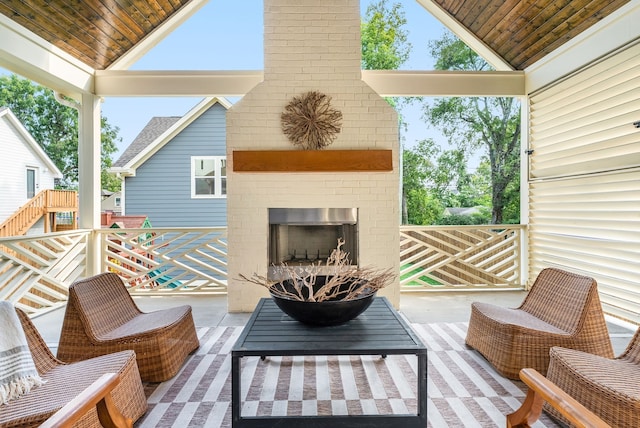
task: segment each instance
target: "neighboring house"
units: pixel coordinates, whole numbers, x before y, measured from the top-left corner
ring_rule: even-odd
[[[207,227],[226,226],[226,113],[231,104],[223,98],[205,98],[183,117],[153,117],[109,171],[118,174],[123,180],[122,188],[121,213],[128,215],[147,215],[155,227]]]
[[[147,215],[132,215],[126,216],[118,215],[110,211],[101,213],[101,228],[151,228],[152,226]]]
[[[122,199],[120,191],[112,192],[104,191],[103,189],[103,194],[101,202],[101,212],[109,211],[116,215],[120,215],[122,212]]]
[[[9,218],[21,207],[42,190],[49,189],[54,189],[55,181],[63,177],[62,173],[12,112],[7,107],[0,107],[0,224]],[[44,232],[42,219],[31,228],[30,233]]]

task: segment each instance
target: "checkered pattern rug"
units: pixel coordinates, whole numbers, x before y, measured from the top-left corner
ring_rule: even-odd
[[[389,355],[385,360],[379,356],[292,357],[242,358],[242,415],[324,415],[401,414],[416,413],[416,356]],[[526,389],[523,383],[502,378],[477,352],[465,348],[466,323],[440,323],[436,324],[412,324],[415,331],[428,347],[428,427],[505,427],[505,415],[516,409],[524,399]],[[146,415],[136,423],[136,427],[231,427],[231,406],[230,351],[241,331],[242,327],[199,328],[200,348],[188,360],[179,374],[168,382],[145,385],[149,406]],[[558,427],[544,414],[534,427]]]

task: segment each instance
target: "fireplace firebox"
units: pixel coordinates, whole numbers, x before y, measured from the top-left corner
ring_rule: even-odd
[[[348,253],[352,265],[358,265],[358,238],[357,234],[358,214],[357,208],[269,208],[269,265],[274,267],[286,262],[289,266],[302,266],[320,263],[324,265],[332,250],[336,248],[339,239],[344,239],[342,250]]]

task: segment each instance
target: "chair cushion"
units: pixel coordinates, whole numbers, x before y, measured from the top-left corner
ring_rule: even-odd
[[[567,332],[538,318],[531,314],[520,309],[507,308],[483,302],[473,302],[472,306],[476,308],[480,313],[500,324],[516,326],[524,329],[528,329],[557,335],[567,334]]]
[[[46,383],[40,387],[33,389],[30,393],[12,401],[7,405],[3,405],[0,412],[0,427],[11,427],[37,426],[66,404],[105,373],[121,373],[129,366],[135,367],[135,354],[132,350],[115,353],[86,360],[75,363],[57,366],[42,376]],[[146,402],[142,403],[136,402],[134,395],[145,397],[142,385],[139,381],[133,386],[140,389],[135,391],[129,391],[114,398],[115,405],[128,417],[139,418],[146,410]],[[127,408],[126,403],[136,404],[134,409]],[[123,386],[123,380],[118,387]]]
[[[100,336],[99,339],[106,341],[113,340],[122,341],[132,337],[147,334],[154,334],[160,330],[170,328],[180,323],[191,311],[191,306],[184,305],[157,311],[146,313],[142,313],[124,324]]]

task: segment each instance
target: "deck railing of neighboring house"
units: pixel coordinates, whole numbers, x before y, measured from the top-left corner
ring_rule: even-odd
[[[101,271],[112,271],[118,273],[128,285],[132,294],[157,295],[173,295],[177,293],[226,293],[227,279],[227,228],[141,228],[129,229],[78,230],[32,236],[0,238],[0,300],[10,300],[29,313],[39,313],[62,305],[66,300],[68,286],[78,278],[85,276],[87,245],[94,239],[100,246]],[[520,272],[521,268],[523,226],[468,226],[400,227],[400,283],[403,291],[491,289],[523,288]]]
[[[55,231],[55,216],[51,219],[48,214],[60,212],[70,212],[74,213],[78,211],[77,191],[47,189],[38,193],[0,225],[0,237],[16,236],[23,235],[40,219],[45,215],[45,232],[51,231]],[[75,215],[73,217],[75,221]]]

